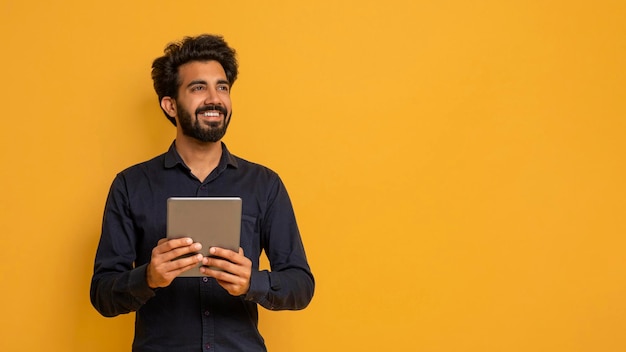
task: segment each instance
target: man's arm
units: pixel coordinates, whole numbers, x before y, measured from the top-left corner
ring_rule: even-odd
[[[189,253],[198,252],[201,248],[201,244],[193,242],[190,238],[183,238],[170,240],[162,239],[152,251],[149,263],[136,267],[134,265],[137,255],[136,231],[128,204],[128,195],[126,191],[126,184],[122,176],[118,175],[113,183],[106,203],[101,237],[96,256],[90,294],[92,305],[103,315],[109,317],[138,310],[148,300],[155,295],[155,288],[169,286],[174,278],[179,274],[194,267],[201,261],[203,256],[199,254],[174,261],[174,259]]]
[[[310,302],[314,294],[315,282],[308,263],[291,202],[286,189],[281,180],[277,177],[269,189],[268,196],[268,207],[261,225],[261,239],[263,248],[270,262],[271,271],[252,271],[249,290],[245,296],[247,300],[253,301],[270,310],[297,310],[305,308]]]
[[[130,213],[125,181],[122,175],[118,174],[112,184],[107,199],[104,213],[101,237],[96,254],[90,292],[91,303],[102,315],[110,317],[135,311],[149,299],[154,296],[154,291],[148,287],[146,280],[146,264],[135,268],[136,248],[135,228]]]

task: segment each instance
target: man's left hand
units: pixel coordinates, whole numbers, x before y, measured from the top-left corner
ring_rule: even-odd
[[[210,255],[220,257],[205,257],[202,261],[203,266],[200,270],[203,274],[216,279],[218,283],[232,295],[237,296],[245,294],[248,292],[250,285],[251,270],[252,264],[251,260],[244,256],[243,250],[240,246],[238,253],[230,250],[217,247],[213,247],[209,250]],[[222,270],[217,270],[210,268],[211,266]]]

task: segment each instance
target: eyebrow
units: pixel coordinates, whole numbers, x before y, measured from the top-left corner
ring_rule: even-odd
[[[208,85],[207,81],[199,79],[197,80],[193,80],[186,86],[189,87],[199,84],[204,85]],[[217,81],[217,84],[226,84],[230,86],[229,80],[221,79]]]
[[[191,87],[191,86],[199,84],[206,85],[207,85],[207,82],[204,80],[192,80],[187,86],[187,87]]]

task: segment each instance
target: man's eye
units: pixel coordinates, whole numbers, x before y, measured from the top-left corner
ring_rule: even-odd
[[[194,86],[190,89],[193,91],[199,91],[204,89],[204,87],[202,86]]]
[[[229,87],[226,85],[222,85],[224,86],[220,86],[219,85],[218,90],[223,91],[227,91],[225,92],[229,91]]]

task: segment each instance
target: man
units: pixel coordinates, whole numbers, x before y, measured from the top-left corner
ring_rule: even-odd
[[[275,172],[232,155],[221,140],[228,127],[232,114],[230,90],[237,77],[238,69],[235,53],[220,36],[200,35],[167,45],[163,55],[152,63],[152,76],[156,92],[165,115],[176,127],[176,138],[167,152],[153,159],[131,167],[118,174],[112,184],[105,208],[101,238],[97,251],[90,293],[92,305],[103,315],[109,317],[136,311],[133,351],[266,351],[264,341],[257,328],[258,319],[257,304],[272,310],[295,310],[305,308],[313,297],[314,280],[307,261],[290,200],[284,185]],[[166,199],[173,197],[236,196],[242,198],[241,246],[238,252],[220,248],[202,248],[190,238],[166,239]],[[176,277],[201,263],[203,277]],[[259,270],[260,251],[265,251],[272,271]]]

